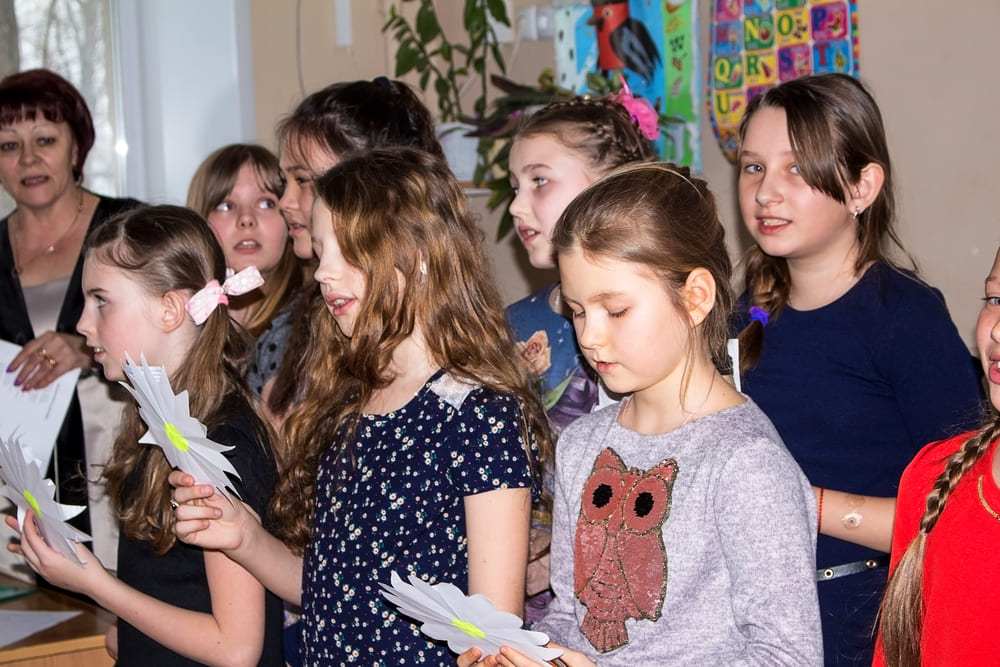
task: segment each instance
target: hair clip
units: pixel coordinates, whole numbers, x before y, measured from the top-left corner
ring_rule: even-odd
[[[256,266],[250,266],[235,274],[231,268],[226,270],[227,278],[221,286],[214,278],[186,302],[186,309],[193,322],[197,325],[202,325],[219,304],[229,305],[228,295],[238,296],[252,291],[265,283]]]
[[[620,76],[623,88],[610,96],[625,108],[637,126],[641,134],[648,140],[655,140],[660,137],[659,118],[658,113],[648,100],[633,96],[624,76]]]
[[[752,320],[759,321],[765,328],[769,320],[769,313],[764,309],[758,306],[753,306],[748,310]]]

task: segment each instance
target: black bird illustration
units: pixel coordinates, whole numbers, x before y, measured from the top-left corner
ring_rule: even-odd
[[[605,71],[618,68],[631,70],[647,81],[651,81],[661,61],[661,57],[654,41],[645,25],[640,21],[631,17],[628,0],[592,0],[594,11],[587,23],[595,26],[598,44],[598,67]]]

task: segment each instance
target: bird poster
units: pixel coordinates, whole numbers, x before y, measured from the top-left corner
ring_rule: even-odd
[[[594,71],[610,76],[622,75],[634,95],[647,99],[660,114],[662,135],[657,144],[662,159],[700,171],[701,163],[700,143],[701,79],[699,61],[698,9],[695,0],[591,0],[591,2],[560,2],[555,6],[556,62],[558,85],[581,94],[588,93],[587,75]]]
[[[857,76],[859,68],[857,9],[857,0],[713,0],[707,105],[714,133],[724,156],[736,163],[739,125],[748,102],[756,95],[779,83],[812,73],[840,72]]]

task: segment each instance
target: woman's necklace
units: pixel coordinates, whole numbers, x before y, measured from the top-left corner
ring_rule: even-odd
[[[52,254],[56,251],[57,246],[63,241],[75,227],[81,215],[82,210],[84,206],[84,191],[81,187],[79,190],[79,199],[74,216],[70,224],[62,233],[58,238],[40,252],[23,262],[18,262],[18,252],[15,241],[16,236],[11,228],[10,238],[12,251],[14,262],[12,273],[15,278],[20,276],[23,272],[24,267],[31,264],[44,256]],[[22,216],[18,215],[17,221],[20,228],[22,221]],[[15,210],[15,214],[19,212]]]
[[[989,506],[984,496],[983,487],[983,475],[981,474],[978,479],[977,486],[979,499],[984,509],[995,519],[1000,523],[1000,514],[999,514]]]

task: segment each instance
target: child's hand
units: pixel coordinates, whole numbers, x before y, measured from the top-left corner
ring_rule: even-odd
[[[174,470],[167,479],[173,488],[173,499],[178,505],[175,510],[176,522],[173,530],[180,541],[207,549],[231,552],[239,550],[250,533],[260,525],[260,519],[253,510],[237,499],[229,500],[216,494],[212,484],[195,485],[193,477],[189,474]]]
[[[35,524],[35,514],[29,510],[24,520],[23,531],[19,531],[16,517],[10,516],[6,517],[6,524],[20,533],[20,544],[12,543],[8,545],[8,550],[23,556],[30,567],[55,586],[94,597],[94,592],[111,577],[97,558],[82,544],[75,544],[76,553],[84,564],[68,559],[45,543]]]
[[[483,665],[487,667],[491,667],[496,664],[496,656],[487,656],[480,661],[483,652],[479,649],[474,647],[458,656],[457,663],[459,667],[471,667],[476,664]]]
[[[560,657],[548,663],[564,667],[597,667],[595,663],[582,653],[575,651],[549,641],[545,647],[562,649],[563,653]],[[500,656],[490,656],[497,659],[495,663],[489,663],[505,667],[537,667],[538,663],[524,656],[510,647],[502,646],[500,650]]]
[[[482,665],[486,667],[538,667],[538,663],[524,656],[515,650],[503,645],[500,655],[492,655],[481,658],[483,652],[477,648],[472,648],[460,655],[457,660],[458,667],[472,667],[472,665]],[[554,643],[550,642],[545,646],[564,650],[563,655],[548,664],[566,667],[596,667],[596,664],[583,654],[566,648]]]
[[[108,654],[113,660],[117,660],[118,656],[118,630],[117,621],[107,630],[105,637],[105,648]]]

